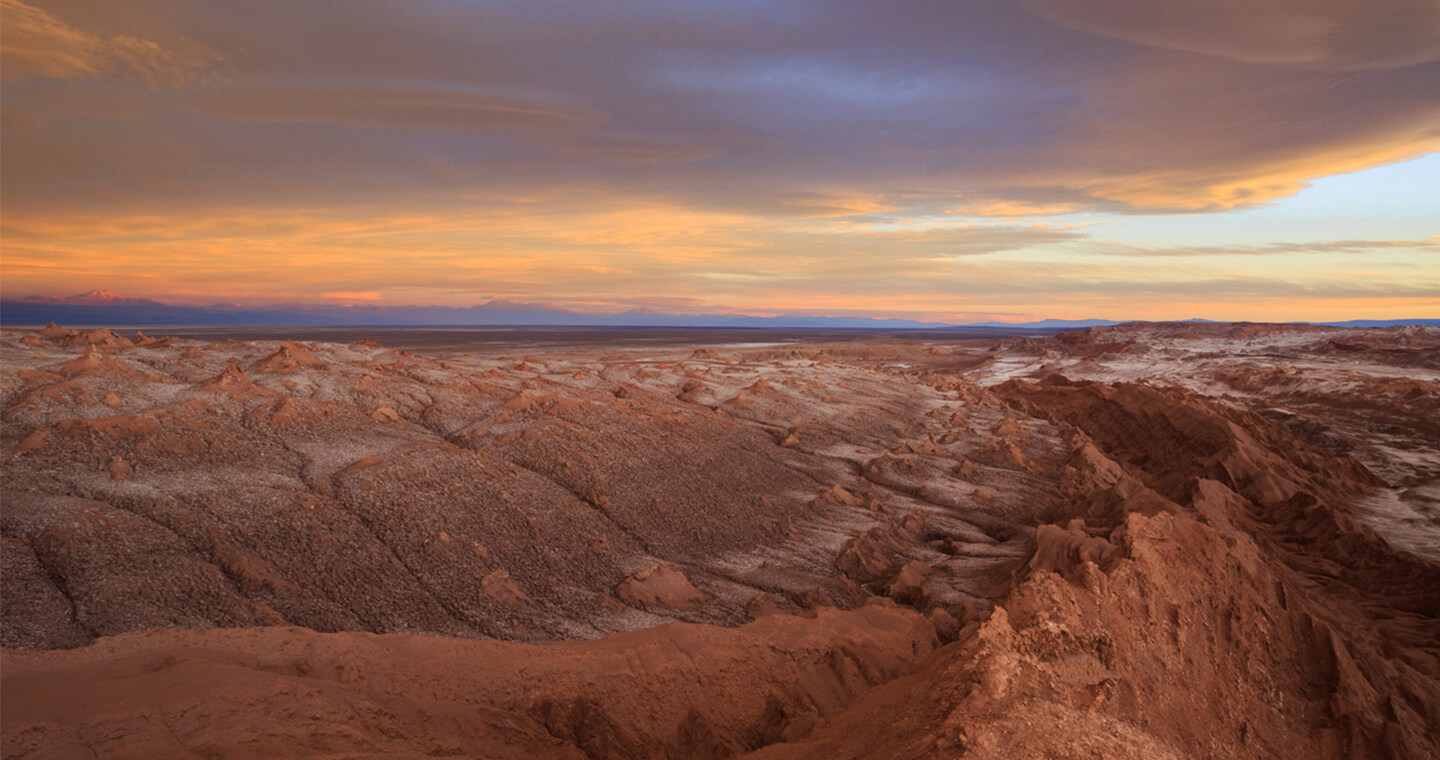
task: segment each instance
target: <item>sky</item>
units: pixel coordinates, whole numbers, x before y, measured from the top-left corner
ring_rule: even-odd
[[[853,0],[457,1],[0,0],[0,296],[62,295],[102,288],[173,303],[355,303],[465,306],[499,298],[605,313],[643,307],[669,313],[825,314],[949,321],[1021,321],[1040,318],[1321,320],[1440,317],[1440,4],[1429,0]]]

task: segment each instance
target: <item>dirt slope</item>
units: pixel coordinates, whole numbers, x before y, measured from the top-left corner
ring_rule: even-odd
[[[1055,484],[1006,462],[972,465],[971,483],[952,478],[950,470],[979,444],[964,432],[999,418],[998,405],[861,365],[841,365],[808,356],[758,363],[712,351],[659,356],[424,356],[367,345],[142,340],[56,330],[3,336],[3,514],[0,518],[7,594],[0,640],[11,647],[70,647],[116,633],[160,627],[298,625],[321,631],[412,632],[539,642],[599,636],[675,620],[740,625],[758,595],[790,613],[822,604],[854,607],[899,570],[892,559],[909,550],[968,569],[936,594],[938,604],[984,603],[990,583],[1025,552],[1024,535],[983,527],[1014,522],[1050,499]],[[851,579],[834,561],[848,540],[911,516],[924,530],[887,549],[879,571]],[[695,591],[674,605],[654,596],[618,593],[662,564]],[[963,512],[949,509],[980,488],[1007,493]],[[946,554],[919,547],[946,542]]]
[[[598,640],[541,646],[400,635],[326,634],[286,627],[211,631],[149,631],[120,635],[79,650],[5,653],[5,754],[14,757],[158,757],[371,757],[473,756],[527,758],[566,757],[725,757],[774,741],[842,708],[871,686],[909,672],[934,644],[934,629],[916,612],[876,603],[853,611],[824,610],[811,619],[774,615],[739,629],[673,624]]]

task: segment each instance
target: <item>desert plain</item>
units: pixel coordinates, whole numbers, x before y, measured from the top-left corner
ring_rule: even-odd
[[[4,758],[303,757],[672,758],[1423,758],[1440,756],[1440,329],[1135,322],[1037,337],[619,331],[578,335],[372,333],[153,337],[127,330],[5,329],[0,335],[3,597],[0,717]]]

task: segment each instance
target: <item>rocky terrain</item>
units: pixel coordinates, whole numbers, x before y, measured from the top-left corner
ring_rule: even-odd
[[[1256,325],[1133,324],[1028,340],[553,347],[540,351],[409,351],[368,342],[206,341],[51,328],[0,334],[3,457],[3,748],[5,757],[816,757],[1436,757],[1440,740],[1440,329],[1343,329]]]

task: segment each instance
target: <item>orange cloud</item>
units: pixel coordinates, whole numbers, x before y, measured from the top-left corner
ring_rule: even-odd
[[[756,35],[752,4],[677,4],[638,16],[613,3],[578,4],[566,14],[536,14],[529,3],[227,3],[220,0],[76,0],[45,10],[19,0],[0,0],[0,69],[8,80],[3,111],[3,286],[5,294],[66,293],[108,286],[135,296],[267,300],[344,299],[462,305],[493,296],[622,308],[665,301],[707,308],[1018,312],[1090,317],[1132,309],[1206,317],[1234,307],[1320,309],[1323,303],[1421,303],[1438,289],[1430,250],[1394,244],[1429,232],[1385,227],[1388,215],[1300,259],[1286,241],[1249,240],[1251,256],[1210,256],[1198,241],[1167,240],[1127,250],[1105,242],[1100,224],[1028,223],[1071,214],[1206,213],[1276,202],[1316,179],[1440,150],[1439,72],[1423,22],[1434,15],[1410,0],[1174,0],[1031,1],[1044,13],[940,0],[882,4],[775,4],[763,10],[771,34]],[[1382,242],[1347,253],[1337,244],[1370,235]],[[1375,278],[1346,273],[1360,255]],[[1366,20],[1370,7],[1397,13]]]
[[[1375,167],[1417,158],[1440,150],[1440,138],[1435,135],[1434,124],[1440,123],[1440,104],[1425,111],[1410,123],[1395,126],[1381,134],[1366,135],[1364,140],[1330,146],[1329,150],[1296,152],[1229,167],[1212,167],[1207,175],[1175,169],[1093,179],[1086,184],[1087,192],[1096,197],[1117,201],[1138,210],[1173,211],[1219,211],[1253,206],[1292,196],[1307,187],[1316,178],[1352,173]]]
[[[1341,240],[1317,243],[1264,243],[1241,248],[1120,245],[1093,237],[1104,229],[1076,230],[1041,224],[922,224],[878,227],[847,219],[795,224],[617,198],[610,210],[539,203],[534,207],[348,217],[323,209],[175,216],[6,220],[0,268],[6,297],[76,292],[102,285],[133,296],[205,302],[330,301],[465,306],[496,297],[613,311],[660,303],[683,305],[686,312],[740,310],[752,313],[897,314],[943,320],[960,313],[1026,313],[1069,318],[1103,317],[1296,319],[1353,316],[1424,316],[1438,308],[1440,278],[1423,267],[1433,255],[1433,240]]]
[[[966,216],[1001,218],[1032,216],[1051,216],[1067,214],[1079,211],[1084,208],[1077,203],[1050,203],[992,198],[984,201],[976,202],[953,208],[950,213]]]
[[[154,42],[124,35],[106,36],[83,31],[67,24],[50,13],[17,0],[0,0],[0,78],[9,81],[38,77],[62,79],[79,78],[97,78],[113,75],[132,75],[149,84],[176,86],[195,79],[218,61],[218,55],[191,44],[184,49],[169,49]]]

